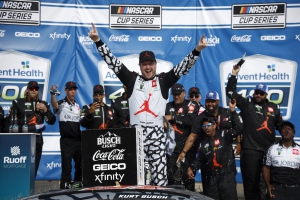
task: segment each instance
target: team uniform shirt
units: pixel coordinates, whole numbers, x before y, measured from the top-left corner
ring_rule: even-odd
[[[116,118],[115,120],[119,123],[120,123],[124,126],[128,126],[130,122],[129,117],[129,106],[128,99],[123,97],[125,95],[123,94],[122,96],[115,99],[111,101],[111,108],[113,109],[115,118]]]
[[[255,103],[252,98],[245,98],[241,95],[236,92],[236,88],[237,80],[235,76],[231,76],[228,81],[226,92],[228,97],[231,98],[236,99],[236,105],[241,111],[241,115],[243,119],[244,123],[242,146],[243,149],[250,149],[265,152],[275,141],[275,136],[276,134],[275,129],[279,130],[280,126],[283,121],[280,111],[279,106],[267,100],[260,105]]]
[[[190,134],[192,125],[194,120],[197,116],[198,112],[198,104],[195,102],[191,102],[187,100],[184,100],[182,104],[180,104],[176,105],[173,100],[173,102],[169,102],[166,107],[166,115],[171,115],[173,119],[173,120],[169,121],[172,126],[173,126],[175,133],[175,138],[176,144],[175,151],[180,152],[182,152],[181,151],[188,136]]]
[[[109,108],[105,103],[104,106],[100,106],[100,108],[96,109],[94,113],[90,114],[89,111],[90,108],[92,104],[87,105],[83,106],[81,113],[81,115],[80,124],[84,127],[88,129],[103,129],[110,128],[111,122],[113,119],[113,112],[111,108]]]
[[[271,167],[270,168],[270,173],[271,181],[270,179],[271,184],[275,183],[279,184],[283,184],[292,185],[300,184],[300,146],[293,141],[293,145],[288,148],[287,149],[284,145],[283,146],[281,141],[278,141],[280,142],[273,145],[269,148],[264,161],[264,165]]]
[[[58,109],[53,111],[58,115],[59,125],[61,137],[76,138],[81,138],[80,124],[79,122],[81,110],[79,106],[75,100],[74,103],[69,102],[66,96],[65,98],[59,101],[58,102]]]

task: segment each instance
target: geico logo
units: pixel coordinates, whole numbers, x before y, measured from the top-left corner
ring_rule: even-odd
[[[286,40],[286,36],[284,35],[263,35],[265,36],[261,36],[261,40],[263,41],[267,41],[282,40]]]
[[[4,157],[4,163],[25,163],[27,158],[27,156],[21,156],[20,158],[16,158]]]
[[[138,39],[140,41],[162,41],[162,37],[158,36],[139,36]]]
[[[110,164],[94,164],[93,167],[93,171],[99,171],[114,170],[122,170],[126,169],[126,163],[112,163]]]
[[[40,37],[40,33],[26,32],[15,32],[15,36],[18,37],[30,37],[39,38]]]

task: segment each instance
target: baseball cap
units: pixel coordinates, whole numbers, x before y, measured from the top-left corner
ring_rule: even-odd
[[[104,89],[103,86],[98,84],[99,85],[95,85],[93,89],[93,94],[98,93],[103,94],[104,93]]]
[[[35,88],[39,88],[39,86],[37,82],[35,81],[29,81],[27,85],[27,89],[37,87]]]
[[[206,93],[206,97],[205,100],[219,100],[219,94],[215,91],[210,91]]]
[[[286,126],[284,125],[291,127],[294,131],[295,133],[295,127],[292,123],[288,121],[283,121],[285,122],[282,122],[280,130],[284,127],[282,126]]]
[[[268,88],[266,84],[260,83],[261,84],[257,84],[255,88],[255,90],[260,90],[266,93],[268,93]]]
[[[185,92],[185,90],[182,84],[177,83],[173,85],[172,88],[172,94],[181,94],[184,90]]]
[[[215,120],[211,119],[213,118],[206,117],[202,119],[201,123],[205,122],[216,123]]]
[[[200,94],[201,94],[199,88],[197,87],[191,87],[189,90],[188,94],[190,95],[191,93]]]
[[[65,85],[65,89],[69,89],[76,88],[77,89],[78,88],[75,82],[71,81],[67,82]]]
[[[147,51],[142,51],[139,56],[139,63],[140,63],[147,60],[156,61],[154,53],[151,51],[145,50]]]

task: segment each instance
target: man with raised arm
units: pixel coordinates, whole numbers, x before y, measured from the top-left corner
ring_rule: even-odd
[[[183,60],[167,73],[156,74],[156,68],[157,64],[154,52],[148,50],[142,51],[139,55],[139,63],[141,74],[135,72],[129,71],[125,65],[113,55],[107,45],[102,41],[94,24],[92,22],[92,29],[89,33],[89,37],[94,41],[101,56],[111,70],[113,70],[122,83],[128,88],[128,97],[130,112],[130,124],[133,126],[142,128],[144,135],[144,152],[146,161],[148,161],[150,168],[152,181],[154,185],[163,186],[167,185],[166,158],[166,135],[164,134],[163,117],[165,113],[166,104],[168,99],[169,90],[180,78],[182,76],[188,73],[199,57],[200,53],[207,45],[207,43],[203,34],[194,50],[191,51]]]

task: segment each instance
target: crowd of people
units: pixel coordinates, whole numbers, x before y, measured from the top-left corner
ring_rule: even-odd
[[[101,38],[96,28],[92,22],[92,29],[89,33],[89,37],[94,41],[99,54],[123,84],[124,92],[119,98],[112,100],[110,107],[103,102],[105,95],[104,86],[97,84],[92,89],[93,102],[82,107],[75,100],[78,88],[75,82],[71,81],[66,83],[64,89],[66,96],[59,100],[55,99],[60,95],[57,85],[52,85],[50,90],[53,113],[48,102],[39,99],[39,87],[37,81],[30,81],[25,92],[25,97],[13,101],[11,109],[5,119],[2,108],[0,108],[0,125],[3,132],[11,132],[11,126],[10,119],[16,116],[19,132],[23,132],[22,126],[27,123],[29,132],[37,132],[36,149],[36,174],[41,156],[43,142],[42,133],[46,127],[45,122],[51,125],[55,123],[57,117],[59,123],[62,172],[60,183],[60,188],[65,188],[67,183],[71,182],[72,159],[75,163],[75,170],[74,181],[82,181],[81,168],[82,164],[81,143],[81,126],[87,129],[99,129],[137,127],[143,129],[144,141],[144,156],[151,174],[151,184],[159,186],[180,185],[191,191],[195,191],[195,171],[201,168],[203,194],[214,199],[237,199],[235,153],[241,155],[241,167],[245,199],[295,199],[299,198],[300,178],[299,168],[300,164],[300,146],[294,142],[295,128],[291,122],[283,121],[279,106],[267,100],[268,90],[267,84],[261,83],[255,86],[253,96],[245,97],[236,92],[237,76],[242,66],[235,65],[232,69],[232,75],[228,80],[226,91],[229,102],[229,108],[219,106],[220,102],[220,97],[217,91],[210,91],[205,94],[204,105],[200,103],[202,96],[199,87],[192,87],[187,91],[183,85],[178,82],[183,75],[187,74],[200,57],[202,50],[208,45],[203,34],[195,48],[179,63],[166,73],[156,74],[156,58],[154,53],[148,50],[142,51],[139,55],[140,73],[130,71],[110,50]],[[169,128],[174,129],[176,145],[171,155],[167,154],[167,139],[166,134]],[[280,132],[282,138],[279,142],[275,143],[276,129]],[[170,89],[174,101],[168,102]],[[265,189],[261,186],[261,177],[264,177]],[[236,143],[236,153],[232,146]]]

